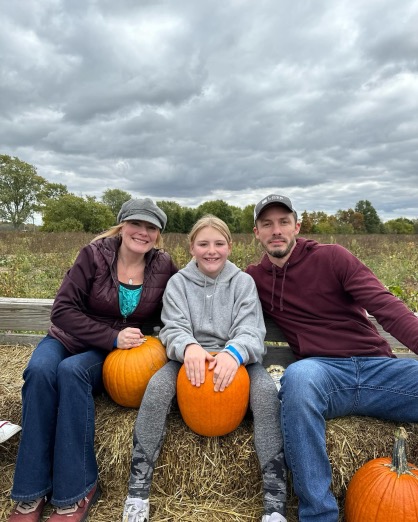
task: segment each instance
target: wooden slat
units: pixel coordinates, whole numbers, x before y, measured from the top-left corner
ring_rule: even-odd
[[[50,324],[50,315],[53,299],[36,299],[14,298],[0,298],[0,330],[27,331],[46,331]]]
[[[41,334],[29,334],[9,333],[5,333],[0,331],[0,345],[20,345],[24,346],[33,345],[33,346],[37,345],[40,341],[46,334],[39,335]]]
[[[20,344],[25,345],[30,344],[35,345],[40,341],[50,325],[50,313],[54,299],[5,298],[0,296],[0,344]],[[265,315],[267,352],[263,362],[266,367],[274,364],[279,364],[285,367],[296,360],[281,331],[271,317]],[[378,329],[381,335],[386,338],[394,350],[404,350],[396,356],[418,359],[418,355],[410,351],[403,345],[384,330],[373,317],[369,317]],[[151,333],[153,325],[143,325],[144,332]],[[22,331],[39,332],[39,334],[21,334]],[[272,342],[282,344],[272,346]]]

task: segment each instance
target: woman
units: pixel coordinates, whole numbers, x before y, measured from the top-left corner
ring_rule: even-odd
[[[11,497],[18,502],[9,517],[8,522],[40,522],[44,505],[49,499],[56,508],[48,520],[52,522],[83,521],[87,519],[89,508],[99,497],[98,472],[94,448],[94,395],[102,391],[102,367],[107,354],[114,348],[128,349],[144,341],[143,324],[159,324],[163,293],[168,280],[177,270],[168,254],[159,249],[162,233],[167,221],[165,213],[149,199],[128,200],[123,204],[117,218],[118,225],[99,236],[81,250],[74,264],[66,275],[55,299],[51,315],[52,324],[47,335],[35,349],[24,373],[22,420],[22,431]]]
[[[275,383],[260,363],[265,350],[263,342],[265,334],[263,317],[254,281],[227,259],[231,251],[232,238],[228,226],[221,220],[211,215],[202,217],[194,226],[189,237],[192,260],[170,280],[164,293],[162,318],[164,326],[160,333],[160,340],[165,344],[170,361],[151,378],[140,407],[134,430],[134,446],[128,496],[124,505],[123,522],[144,522],[149,520],[149,496],[154,467],[163,443],[167,415],[176,391],[177,374],[184,361],[187,376],[193,385],[200,386],[205,377],[205,361],[209,360],[209,369],[213,371],[214,390],[221,392],[232,382],[240,364],[245,365],[250,377],[250,406],[254,415],[255,445],[263,477],[264,493],[264,511],[263,522],[285,522],[286,475],[279,421],[280,404]],[[208,352],[218,352],[215,358]]]

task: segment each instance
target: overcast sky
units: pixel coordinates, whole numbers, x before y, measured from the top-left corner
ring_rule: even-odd
[[[290,196],[297,210],[334,212],[354,207],[359,200],[369,199],[383,221],[399,217],[418,218],[418,0],[40,0],[0,0],[0,153],[18,157],[36,167],[39,174],[50,182],[64,183],[73,194],[101,196],[107,188],[120,188],[136,196],[176,201],[192,208],[207,200],[220,199],[241,208],[272,192]]]

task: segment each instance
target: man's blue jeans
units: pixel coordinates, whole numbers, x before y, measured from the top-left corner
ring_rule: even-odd
[[[73,355],[58,341],[47,335],[35,349],[24,373],[24,384],[22,390],[22,431],[11,497],[15,500],[31,500],[47,495],[52,495],[51,502],[58,506],[67,506],[81,499],[90,491],[97,481],[98,472],[94,449],[94,427],[95,413],[93,393],[103,391],[102,378],[102,368],[107,352],[95,349],[91,349],[81,354]]]
[[[294,489],[299,499],[299,522],[338,522],[338,507],[335,499],[330,490],[332,476],[330,463],[326,451],[325,420],[341,416],[355,415],[368,416],[399,422],[418,422],[418,361],[410,359],[395,359],[378,357],[323,358],[316,357],[302,360],[292,364],[287,368],[281,381],[282,421],[286,461],[292,473]]]

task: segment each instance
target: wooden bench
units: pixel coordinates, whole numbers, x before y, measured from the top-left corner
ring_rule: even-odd
[[[173,522],[180,520],[198,520],[202,522],[236,522],[244,520],[260,522],[262,513],[261,479],[253,442],[253,430],[251,418],[245,420],[239,428],[225,437],[205,438],[195,434],[185,426],[175,408],[169,417],[166,439],[155,471],[151,496],[151,520],[163,520]],[[45,333],[50,323],[51,299],[0,298],[0,416],[15,422],[20,423],[22,373],[33,349]],[[119,407],[104,394],[96,399],[96,451],[103,494],[101,502],[94,506],[88,522],[106,522],[120,520],[130,470],[132,428],[136,417],[136,410]],[[345,491],[353,472],[346,469],[350,466],[355,469],[371,458],[390,455],[392,447],[392,435],[396,425],[392,423],[364,417],[348,417],[327,421],[327,445],[333,472],[333,491],[339,502],[342,522]],[[0,474],[3,486],[0,492],[0,520],[6,520],[12,504],[9,497],[19,438],[18,434],[0,447]],[[294,361],[294,357],[280,331],[270,318],[266,318],[267,334],[266,338],[267,352],[264,361],[264,366],[278,365],[286,367]],[[418,462],[418,424],[405,424],[411,440],[409,456],[412,462]],[[289,481],[287,522],[297,522],[297,501]],[[378,327],[401,357],[418,357]]]
[[[50,315],[53,299],[5,298],[0,296],[0,344],[18,344],[25,345],[29,344],[36,345],[46,332],[50,324]],[[265,340],[267,347],[267,353],[263,362],[266,367],[273,365],[280,365],[285,368],[296,360],[281,331],[269,316],[265,316],[265,320],[267,332]],[[418,358],[418,355],[409,350],[384,330],[371,315],[370,317],[382,336],[386,338],[393,350],[397,352],[398,357]],[[153,325],[149,324],[145,333],[151,333]]]

